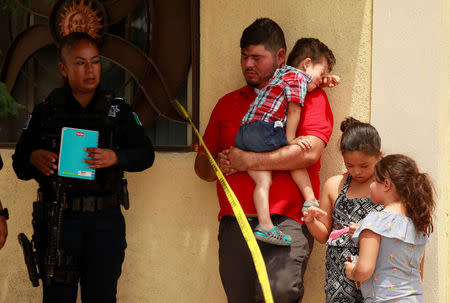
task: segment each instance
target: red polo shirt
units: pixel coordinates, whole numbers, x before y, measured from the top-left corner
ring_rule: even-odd
[[[246,86],[222,97],[215,106],[204,134],[203,139],[214,158],[221,151],[236,145],[234,141],[242,119],[257,95],[252,87]],[[327,144],[331,136],[333,125],[333,115],[325,92],[321,89],[317,89],[306,95],[304,106],[302,110],[297,135],[312,135],[318,137]],[[293,181],[289,171],[272,171],[273,181],[270,189],[269,200],[270,213],[284,215],[300,222],[302,205],[304,200],[297,186]],[[233,190],[246,214],[256,214],[253,199],[254,182],[246,172],[241,172],[225,177]],[[234,213],[219,182],[217,182],[216,186],[220,206],[219,219],[225,215]],[[320,158],[315,164],[307,168],[316,197],[318,197],[320,188],[319,172],[320,168]]]

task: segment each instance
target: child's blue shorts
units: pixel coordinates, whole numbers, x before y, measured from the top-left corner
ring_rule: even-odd
[[[278,148],[289,144],[286,139],[286,134],[284,128],[281,126],[275,126],[275,122],[256,121],[249,124],[241,125],[235,138],[235,143],[237,147],[243,150],[248,151],[261,152],[270,151],[274,150]]]

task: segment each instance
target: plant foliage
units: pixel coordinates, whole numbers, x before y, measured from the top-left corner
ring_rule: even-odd
[[[17,103],[14,99],[9,93],[4,83],[0,82],[0,117],[3,118],[7,117],[9,115],[16,115],[19,110],[24,108],[25,107],[21,104]]]
[[[17,15],[18,13],[22,13],[23,10],[22,6],[18,3],[18,0],[1,0],[0,3],[0,13],[8,15]]]

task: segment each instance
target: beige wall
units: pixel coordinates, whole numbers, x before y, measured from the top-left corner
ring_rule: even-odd
[[[437,209],[435,219],[435,230],[431,241],[426,250],[424,286],[425,290],[424,302],[449,302],[449,241],[450,189],[449,185],[450,161],[449,141],[450,85],[450,57],[450,1],[446,0],[427,1],[425,6],[423,1],[401,1],[374,0],[372,84],[373,90],[372,110],[371,114],[374,125],[378,128],[383,139],[383,145],[385,153],[405,153],[416,159],[420,168],[424,171],[429,172],[435,184],[437,193]]]
[[[126,212],[128,249],[119,285],[118,302],[226,302],[217,268],[217,214],[218,210],[214,184],[200,181],[192,170],[195,153],[157,153],[154,167],[144,172],[128,174],[132,204],[130,210]],[[218,98],[230,91],[244,85],[239,66],[240,51],[239,41],[242,30],[257,17],[270,17],[279,23],[285,31],[289,51],[296,39],[306,36],[318,37],[334,51],[337,61],[334,72],[342,77],[342,84],[328,93],[335,118],[335,132],[323,158],[322,180],[343,170],[341,158],[337,148],[338,124],[345,117],[351,115],[369,122],[371,106],[371,69],[372,1],[367,0],[313,1],[286,0],[282,1],[260,0],[241,1],[235,0],[216,0],[212,1],[200,1],[201,27],[201,57],[200,132],[203,133],[211,111]],[[10,151],[1,150],[6,166],[0,174],[0,196],[4,204],[10,208],[12,218],[9,224],[10,237],[4,249],[0,251],[0,302],[39,302],[40,290],[30,287],[16,238],[17,234],[22,231],[31,234],[31,202],[35,196],[36,186],[31,182],[17,181],[11,169]],[[316,243],[306,276],[305,303],[324,301],[323,287],[324,277],[324,246]],[[430,268],[434,270],[438,264],[434,263]]]

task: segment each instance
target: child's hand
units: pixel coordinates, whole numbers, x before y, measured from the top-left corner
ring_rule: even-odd
[[[356,230],[359,226],[359,224],[357,223],[350,222],[349,227],[348,225],[349,229],[348,233],[350,238],[352,238],[352,237]]]
[[[290,141],[290,144],[293,145],[298,145],[303,150],[309,150],[312,146],[312,142],[310,138],[306,136],[300,136]]]
[[[327,213],[321,209],[313,206],[312,206],[302,213],[303,215],[303,217],[301,218],[304,223],[309,223],[313,221],[314,221],[315,218],[327,215]]]
[[[354,280],[353,275],[353,270],[356,264],[348,261],[344,262],[345,269],[345,273],[348,279],[349,278],[350,280]]]
[[[337,86],[339,83],[340,85],[340,77],[336,75],[328,75],[322,78],[322,82],[320,85],[321,88],[325,88],[326,87],[331,88]]]

